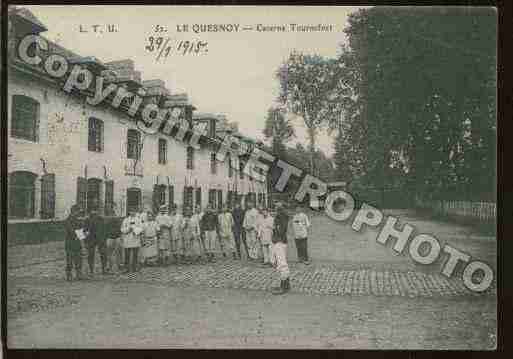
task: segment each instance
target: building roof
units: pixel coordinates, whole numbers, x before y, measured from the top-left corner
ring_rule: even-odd
[[[182,93],[172,94],[165,86],[165,82],[159,79],[141,81],[141,73],[135,70],[134,61],[130,59],[126,59],[107,62],[105,63],[93,56],[82,56],[48,39],[43,37],[48,43],[50,53],[58,54],[70,60],[71,63],[76,63],[90,65],[96,67],[102,75],[109,74],[115,82],[123,79],[124,72],[130,72],[130,80],[134,76],[134,81],[142,85],[142,89],[147,95],[151,95],[151,90],[164,89],[164,91],[156,91],[165,96],[164,106],[190,106],[194,110],[196,109],[189,101],[187,93]],[[38,28],[42,32],[48,30],[44,24],[34,15],[27,8],[11,8],[10,14],[18,17]],[[200,120],[214,119],[218,122],[223,123],[227,123],[226,115],[222,114],[197,112],[193,114],[193,120]],[[259,141],[243,135],[240,132],[236,131],[232,134],[245,142],[249,142],[254,144]]]
[[[15,7],[17,8],[13,8],[10,15],[12,15],[16,16],[25,21],[30,23],[34,26],[41,32],[47,31],[48,30],[44,24],[29,10],[25,8],[19,7],[21,8]]]

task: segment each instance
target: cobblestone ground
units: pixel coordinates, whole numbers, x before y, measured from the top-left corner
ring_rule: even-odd
[[[131,340],[143,346],[190,346],[223,347],[280,345],[293,346],[308,343],[307,347],[380,348],[466,348],[487,349],[494,346],[496,319],[495,307],[496,293],[495,280],[490,290],[479,294],[466,289],[457,272],[451,279],[439,274],[443,261],[427,266],[415,265],[407,255],[397,255],[387,246],[376,243],[375,238],[379,229],[354,232],[348,223],[336,223],[323,216],[313,216],[309,249],[313,262],[309,267],[298,263],[293,238],[289,242],[288,255],[291,274],[291,293],[280,300],[270,294],[270,288],[279,282],[275,270],[244,261],[219,259],[214,263],[147,267],[134,274],[96,275],[91,279],[70,284],[64,281],[63,242],[56,242],[37,245],[9,247],[8,252],[8,308],[9,326],[19,345],[51,346],[55,337],[72,336],[61,343],[63,347],[82,346],[122,346]],[[494,238],[479,236],[464,227],[422,219],[409,212],[397,213],[403,222],[413,224],[417,232],[435,234],[438,239],[489,263],[495,271],[496,244]],[[177,334],[171,339],[154,325],[163,315],[180,327],[169,324]],[[344,312],[336,321],[321,309],[313,309],[324,301],[335,313]],[[196,327],[188,319],[199,307],[204,309],[205,318],[194,319],[204,324]],[[73,323],[80,318],[82,329],[97,333],[87,338],[80,337]],[[331,334],[331,339],[310,334],[320,327]],[[158,338],[141,341],[148,325]],[[111,335],[118,327],[110,327],[110,320],[126,327],[121,334]],[[212,303],[224,303],[225,308],[212,312]],[[124,306],[130,318],[118,313],[118,305]],[[90,315],[99,316],[96,324],[90,322]],[[235,338],[237,330],[246,333],[245,337]],[[248,317],[258,324],[256,333]],[[249,327],[233,329],[245,321]],[[397,327],[393,333],[388,330],[392,322]],[[174,302],[174,308],[169,308],[165,300]],[[299,337],[293,338],[286,336],[290,331]],[[152,303],[153,309],[146,308],[146,303]],[[219,325],[232,329],[219,330]],[[303,308],[302,302],[311,304]],[[268,337],[269,331],[277,335]]]
[[[383,271],[377,271],[369,269],[353,270],[338,270],[335,265],[315,265],[307,266],[292,262],[290,266],[292,291],[309,294],[332,295],[365,295],[388,296],[427,297],[459,296],[466,295],[485,295],[490,293],[478,294],[465,288],[460,279],[454,278],[447,278],[439,274],[428,274],[419,272]],[[229,260],[220,260],[207,264],[173,265],[167,267],[146,267],[137,273],[129,274],[118,274],[114,276],[97,276],[97,280],[102,280],[118,282],[134,282],[165,283],[174,285],[203,286],[218,288],[225,288],[259,290],[268,290],[277,283],[276,274],[272,268],[263,268],[251,263]],[[37,277],[49,279],[62,280],[63,276],[64,260],[56,261],[21,268],[13,269],[8,272],[11,277]]]

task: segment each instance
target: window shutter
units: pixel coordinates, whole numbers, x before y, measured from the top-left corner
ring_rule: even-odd
[[[222,209],[223,203],[222,194],[222,190],[218,190],[217,193],[217,203],[218,209]]]
[[[87,191],[87,181],[86,179],[82,177],[78,177],[77,180],[77,195],[76,204],[79,206],[82,211],[86,211]]]
[[[115,215],[114,210],[114,181],[112,180],[108,180],[106,181],[105,182],[105,215],[110,216],[111,216]]]
[[[187,201],[187,189],[186,191],[187,187],[185,185],[183,188],[182,206],[182,212],[185,209]]]
[[[47,219],[55,217],[55,174],[46,174],[41,177],[41,219]]]
[[[160,203],[160,186],[156,185],[154,185],[153,188],[153,197],[152,195],[153,211],[154,213],[158,212]]]
[[[168,205],[168,209],[169,213],[171,212],[174,206],[174,187],[171,185],[169,185],[168,188],[168,200],[169,198]]]
[[[33,131],[34,131],[33,136],[34,142],[39,142],[39,128],[40,124],[39,111],[39,106],[33,108],[34,113],[33,114],[34,118]]]

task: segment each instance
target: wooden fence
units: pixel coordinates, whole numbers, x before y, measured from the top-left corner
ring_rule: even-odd
[[[481,202],[459,201],[428,200],[423,200],[419,198],[416,198],[415,202],[418,207],[431,210],[437,214],[466,218],[471,219],[476,219],[483,222],[490,221],[494,221],[496,218],[496,203],[492,202]]]

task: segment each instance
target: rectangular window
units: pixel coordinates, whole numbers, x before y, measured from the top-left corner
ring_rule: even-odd
[[[184,188],[184,193],[183,210],[184,210],[192,208],[193,202],[193,187],[189,186]]]
[[[160,206],[164,205],[166,202],[166,186],[164,185],[154,185],[153,192],[153,210],[155,213],[159,211],[160,210]]]
[[[209,192],[208,204],[214,208],[216,208],[216,190],[214,189],[210,189]]]
[[[214,152],[215,153],[211,153],[210,159],[211,169],[211,174],[216,174],[217,172],[217,166],[216,153]]]
[[[88,150],[94,152],[103,152],[103,121],[93,117],[89,118],[88,131]]]
[[[127,190],[127,216],[130,211],[139,211],[141,207],[141,190],[137,188],[130,188],[128,189]]]
[[[188,169],[194,169],[194,148],[190,146],[188,148],[187,146],[187,150],[186,167]]]
[[[167,141],[164,139],[159,139],[158,142],[158,163],[161,164],[166,164],[167,162]]]
[[[11,127],[11,136],[17,138],[28,140],[34,142],[38,142],[39,122],[39,102],[29,97],[21,95],[14,95],[12,98]]]
[[[127,132],[127,158],[130,159],[140,159],[141,145],[140,147],[141,137],[139,131],[133,129],[129,129]]]
[[[9,176],[9,180],[8,184],[9,188],[9,217],[18,218],[34,218],[35,213],[34,209],[35,205],[35,181],[38,175],[28,172],[21,171],[12,173]]]

